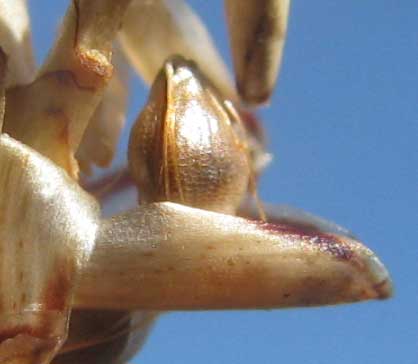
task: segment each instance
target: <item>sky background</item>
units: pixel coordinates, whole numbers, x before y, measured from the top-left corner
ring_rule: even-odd
[[[333,307],[271,311],[174,313],[162,317],[155,327],[143,351],[132,363],[233,364],[277,363],[290,364],[414,364],[418,363],[418,46],[418,4],[417,0],[319,1],[295,1],[292,5],[287,44],[279,81],[270,106],[261,112],[269,138],[269,147],[275,158],[261,180],[260,193],[264,201],[291,204],[332,220],[350,229],[378,254],[392,274],[395,286],[395,297],[388,301]],[[30,0],[37,58],[40,63],[50,46],[68,1]],[[225,58],[230,62],[222,5],[220,1],[195,1],[190,2],[205,20]],[[137,78],[132,84],[133,90],[128,120],[133,120],[145,101],[146,89]],[[126,131],[118,160],[121,164],[125,153]],[[118,201],[114,208],[123,209],[123,203]]]

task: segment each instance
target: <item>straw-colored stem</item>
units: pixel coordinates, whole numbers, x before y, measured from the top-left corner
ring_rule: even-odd
[[[111,48],[113,40],[119,28],[122,17],[130,1],[94,0],[74,0],[67,11],[60,36],[34,81],[27,85],[10,89],[7,94],[8,104],[5,121],[5,131],[45,155],[69,172],[73,177],[77,177],[78,169],[74,156],[89,121],[101,98],[102,93],[112,75]]]

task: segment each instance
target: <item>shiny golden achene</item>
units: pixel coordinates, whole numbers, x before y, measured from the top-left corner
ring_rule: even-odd
[[[132,174],[141,192],[140,199],[145,202],[170,201],[214,211],[234,214],[237,208],[247,191],[251,173],[248,149],[245,141],[246,137],[237,112],[229,101],[224,101],[216,89],[199,71],[194,63],[186,61],[180,57],[174,57],[169,60],[158,75],[153,85],[147,105],[138,118],[132,130],[129,146],[129,163]]]

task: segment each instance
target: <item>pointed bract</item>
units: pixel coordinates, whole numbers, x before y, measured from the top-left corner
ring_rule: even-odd
[[[157,309],[161,310],[271,308],[335,304],[390,297],[391,285],[387,271],[374,254],[357,241],[340,235],[302,231],[290,226],[263,223],[187,207],[171,203],[159,203],[140,206],[135,210],[104,221],[101,226],[90,263],[83,273],[75,298],[75,305],[79,307],[98,307],[116,309]]]
[[[252,105],[264,104],[269,99],[275,85],[281,62],[286,35],[289,7],[290,0],[225,0],[226,11],[229,28],[230,39],[235,71],[237,88],[240,95],[245,102]]]
[[[228,71],[201,19],[183,0],[158,0],[150,1],[134,0],[126,13],[120,35],[120,39],[128,57],[139,74],[147,84],[153,83],[154,79],[168,57],[175,55],[180,55],[194,61],[223,94],[227,98],[236,99],[234,87]]]

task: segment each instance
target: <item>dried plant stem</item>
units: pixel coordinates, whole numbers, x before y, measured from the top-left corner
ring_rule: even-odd
[[[130,0],[115,1],[109,0],[74,0],[65,17],[61,34],[33,83],[23,86],[15,87],[7,91],[8,105],[5,121],[5,131],[48,157],[69,172],[73,177],[77,177],[78,169],[74,156],[89,121],[101,98],[102,94],[112,75],[111,55],[112,43]]]
[[[129,70],[125,59],[121,53],[118,47],[115,47],[112,58],[114,69],[113,75],[104,93],[100,103],[96,109],[92,118],[88,125],[76,154],[77,161],[79,162],[80,168],[84,173],[90,175],[94,164],[102,168],[109,167],[112,161],[118,145],[120,137],[120,133],[125,123],[129,89]]]

